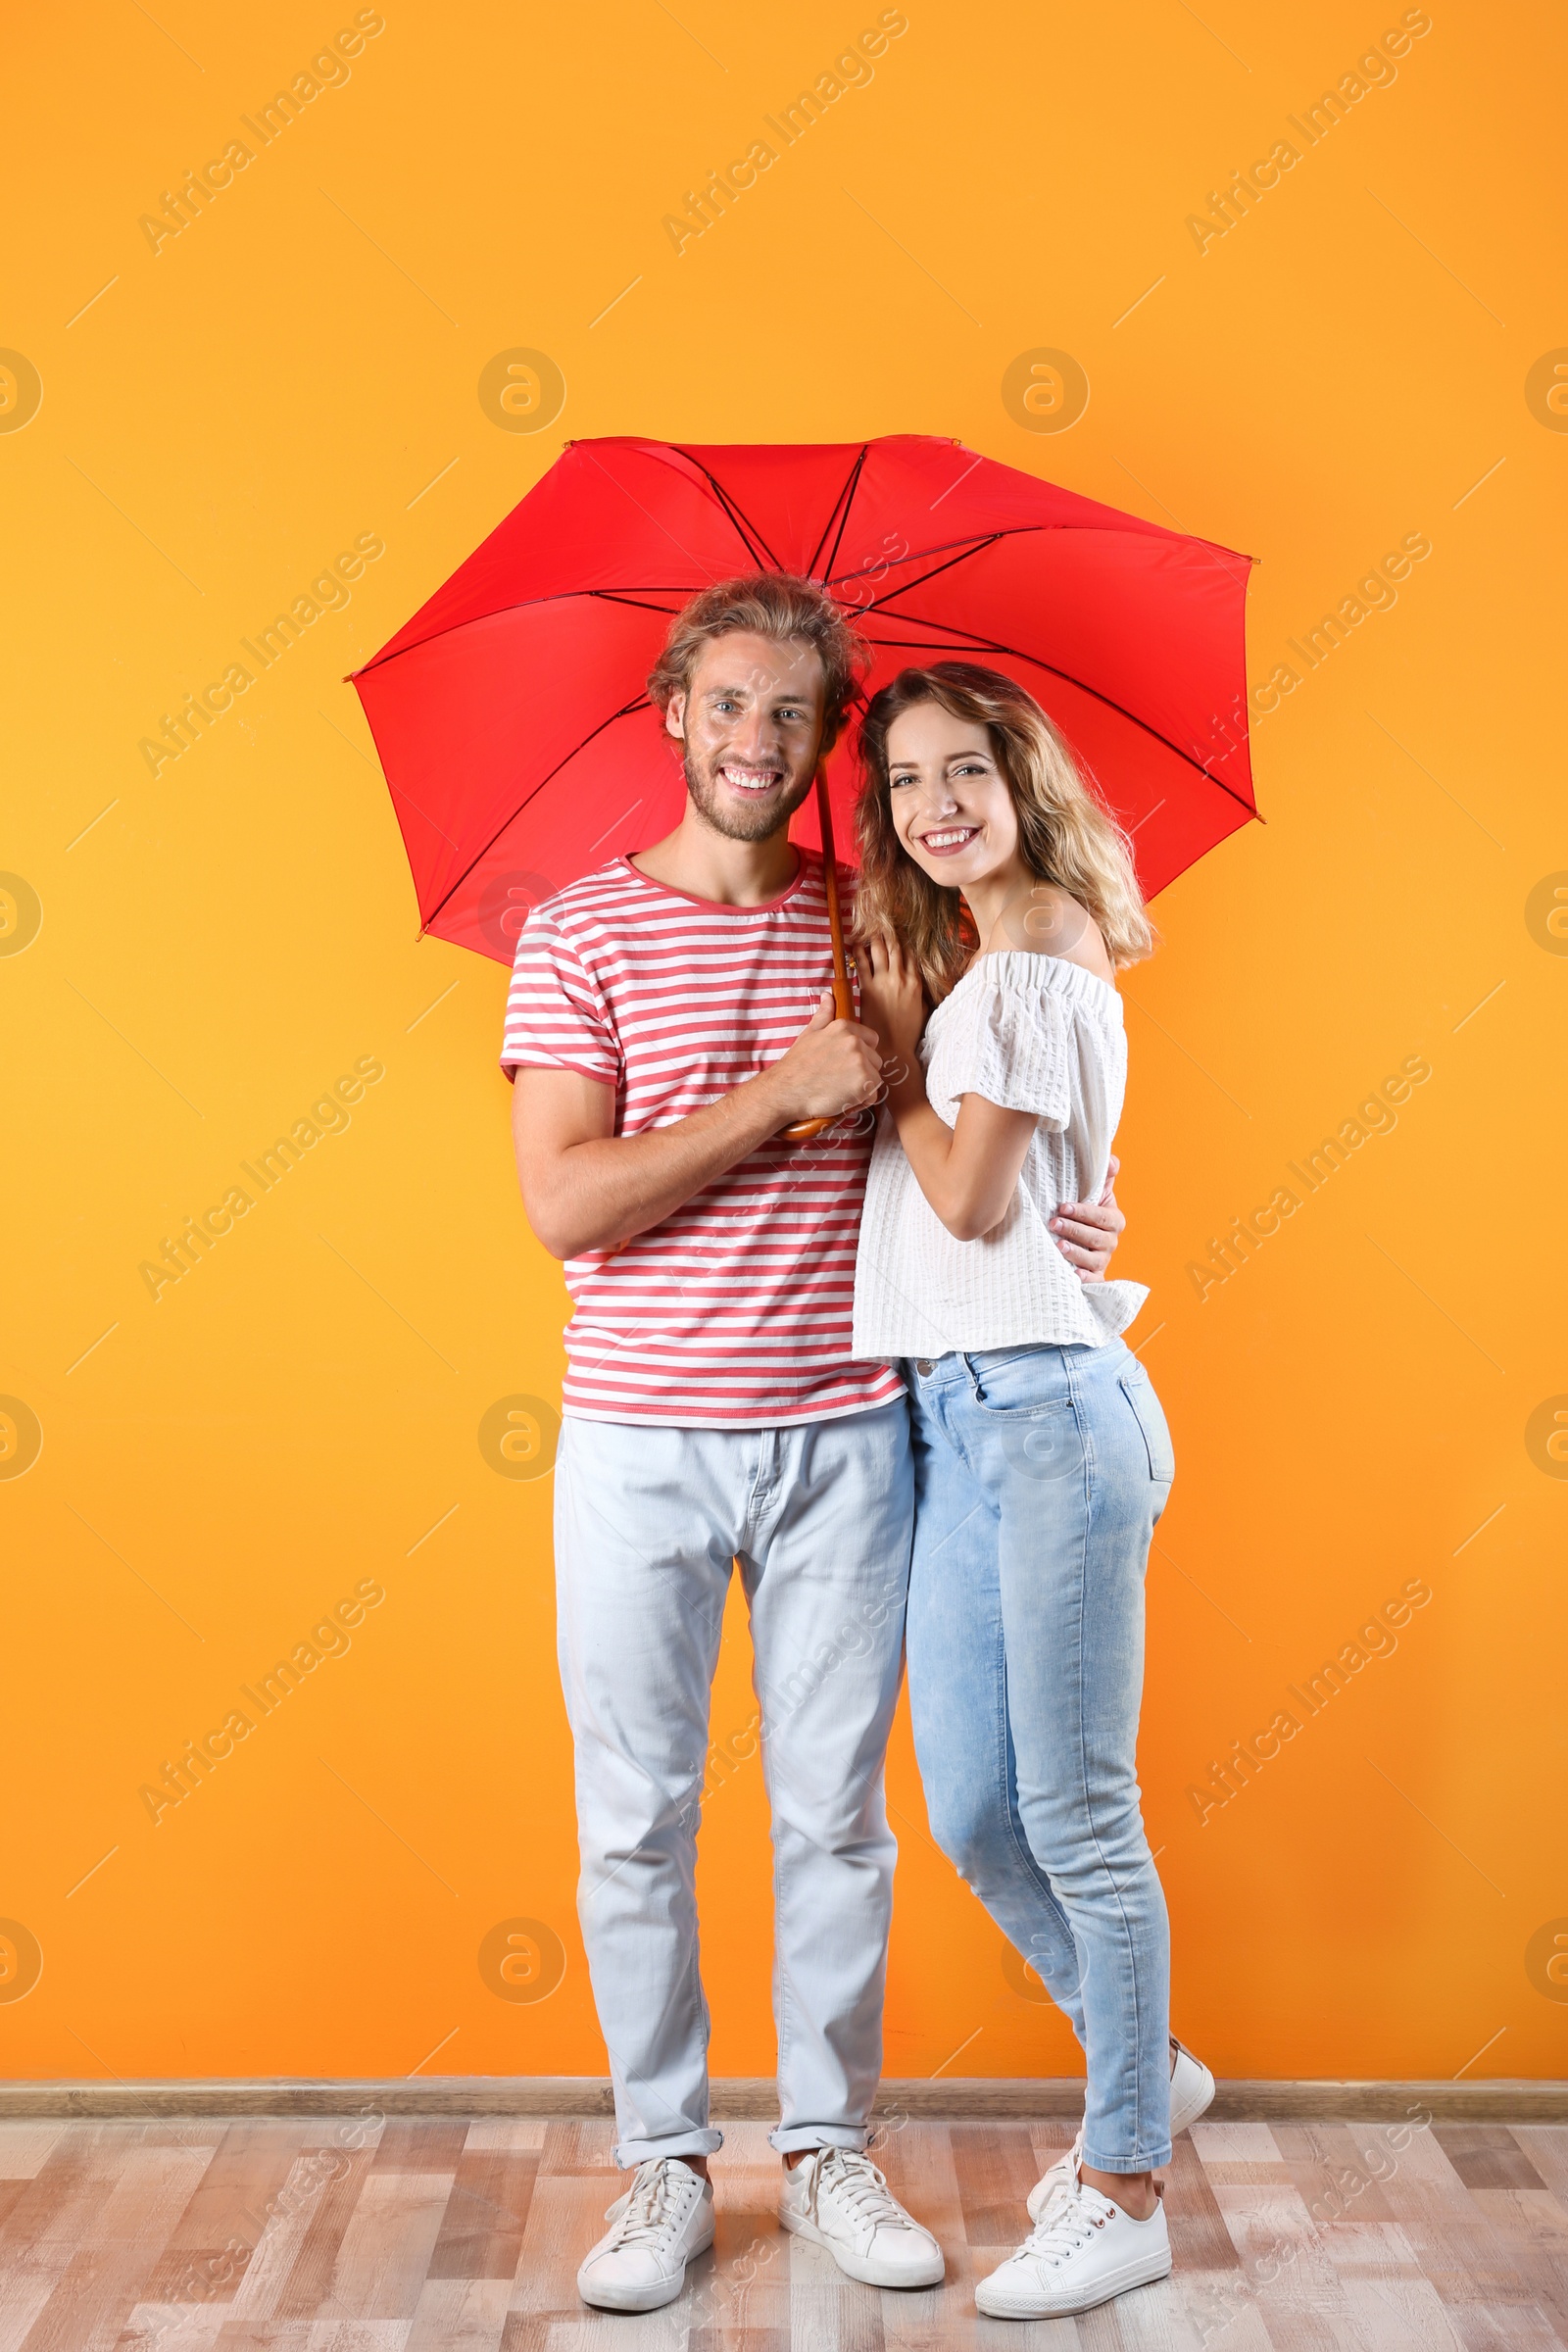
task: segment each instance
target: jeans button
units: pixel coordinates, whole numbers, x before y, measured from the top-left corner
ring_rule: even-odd
[[[928,1376],[935,1370],[934,1359],[917,1359],[915,1369],[920,1376]]]

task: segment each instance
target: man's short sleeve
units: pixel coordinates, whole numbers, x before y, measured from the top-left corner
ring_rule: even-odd
[[[534,911],[519,935],[507,1005],[501,1067],[510,1080],[520,1066],[573,1071],[613,1088],[620,1082],[622,1062],[617,1039],[606,1001],[578,952],[548,907]]]

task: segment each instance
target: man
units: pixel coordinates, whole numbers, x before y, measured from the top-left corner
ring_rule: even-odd
[[[876,1034],[833,1015],[823,865],[789,843],[787,825],[842,727],[856,685],[860,646],[832,602],[809,582],[768,573],[705,590],[676,618],[649,690],[684,756],[688,806],[674,833],[568,887],[537,910],[519,939],[504,1042],[521,1191],[534,1233],[564,1263],[573,1302],[555,1501],[560,1661],[576,1754],[581,1925],[615,2090],[618,2163],[638,2169],[577,2278],[586,2303],[639,2311],[672,2301],[713,2230],[704,2002],[694,1895],[695,1838],[725,1592],[737,1564],[749,1605],[775,1854],[775,1971],[783,2225],[826,2246],[849,2276],[879,2286],[930,2286],[944,2276],[941,2248],[896,2200],[864,2151],[877,2082],[895,1843],[886,1822],[882,1768],[900,1679],[912,1501],[906,1403],[896,1367],[850,1358],[855,1254],[871,1122],[883,1075]],[[1080,1266],[1102,1272],[1121,1219],[1112,1204],[1076,1213],[1063,1248]],[[846,1120],[804,1143],[781,1132],[808,1119]]]

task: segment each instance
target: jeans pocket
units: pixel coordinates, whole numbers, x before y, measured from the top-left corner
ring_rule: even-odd
[[[1138,1423],[1147,1452],[1151,1480],[1167,1485],[1173,1481],[1175,1468],[1174,1450],[1163,1409],[1147,1375],[1139,1367],[1120,1375],[1119,1386]]]
[[[1010,1472],[1032,1483],[1051,1484],[1082,1476],[1085,1458],[1078,1413],[1070,1395],[1043,1396],[1038,1364],[1027,1359],[987,1368],[985,1390],[973,1396],[974,1425],[983,1440],[997,1442]]]
[[[1071,1405],[995,1415],[1004,1455],[1012,1473],[1035,1484],[1052,1484],[1081,1477],[1085,1466],[1083,1442],[1076,1411]]]

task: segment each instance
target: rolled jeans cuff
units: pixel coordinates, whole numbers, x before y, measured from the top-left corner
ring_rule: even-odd
[[[629,2139],[618,2142],[613,2151],[613,2161],[619,2168],[630,2169],[650,2158],[696,2156],[710,2156],[723,2145],[723,2133],[716,2129],[710,2127],[689,2130],[659,2138]]]
[[[777,2127],[768,2134],[769,2145],[782,2154],[808,2151],[818,2148],[838,2147],[848,2150],[864,2151],[869,2137],[869,2129],[845,2126],[817,2127],[802,2125],[789,2128]]]
[[[1118,2176],[1128,2176],[1167,2166],[1172,2158],[1172,2144],[1168,2141],[1142,2155],[1121,2155],[1110,2157],[1098,2155],[1085,2146],[1079,2162],[1096,2170]]]

